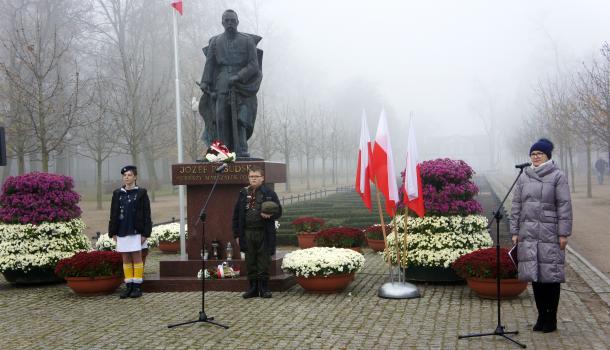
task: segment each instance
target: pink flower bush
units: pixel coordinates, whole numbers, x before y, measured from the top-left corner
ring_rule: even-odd
[[[73,191],[73,180],[69,177],[57,174],[34,172],[14,177],[8,177],[3,185],[0,197],[0,221],[13,224],[39,224],[43,222],[59,222],[68,221],[80,217],[81,211],[77,204],[80,198],[79,194]]]
[[[453,160],[446,158],[421,162],[420,168],[423,185],[424,204],[427,215],[464,215],[478,214],[482,212],[482,207],[473,197],[478,193],[479,189],[471,180],[474,174],[474,170],[465,162],[461,160]],[[404,171],[401,175],[404,182]]]

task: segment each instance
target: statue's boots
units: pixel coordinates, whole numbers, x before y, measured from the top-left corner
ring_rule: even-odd
[[[242,295],[243,298],[246,299],[258,296],[258,291],[257,280],[252,279],[254,280],[249,280],[249,284],[250,286],[248,290],[244,293]]]
[[[129,297],[132,291],[133,287],[133,283],[131,282],[127,283],[125,283],[125,290],[120,295],[120,299],[124,299]]]
[[[133,287],[132,291],[129,296],[131,297],[129,298],[138,298],[142,296],[141,283],[133,283]]]
[[[268,286],[268,279],[260,279],[259,282],[259,296],[262,298],[272,298],[272,293],[269,291]]]

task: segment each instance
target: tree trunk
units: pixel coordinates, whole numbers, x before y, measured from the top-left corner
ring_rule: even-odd
[[[573,158],[572,147],[569,147],[568,150],[569,159],[570,171],[570,175],[571,189],[572,193],[576,193],[575,178],[575,174]]]
[[[96,198],[97,204],[96,208],[99,210],[103,209],[102,202],[102,168],[103,162],[101,159],[101,155],[96,161],[96,168],[97,172],[96,181]]]
[[[587,198],[592,198],[592,167],[591,160],[592,162],[591,155],[591,137],[589,134],[587,137],[586,144],[587,166]]]

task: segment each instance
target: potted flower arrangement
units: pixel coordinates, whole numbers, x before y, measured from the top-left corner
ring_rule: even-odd
[[[295,275],[297,279],[297,283],[303,287],[307,291],[318,293],[331,293],[340,291],[346,288],[353,279],[355,273],[363,267],[365,260],[362,254],[350,249],[322,247],[314,247],[306,249],[300,249],[289,253],[284,257],[281,268],[286,271]]]
[[[122,282],[123,278],[122,261],[121,254],[116,252],[108,251],[90,251],[88,252],[80,252],[69,258],[65,258],[59,261],[55,268],[55,273],[66,280],[70,288],[78,295],[90,295],[109,294],[115,291]]]
[[[84,235],[85,224],[80,218],[81,211],[77,204],[80,197],[73,189],[72,178],[61,175],[35,172],[13,177],[8,177],[2,187],[0,198],[0,270],[8,282],[20,284],[45,283],[63,281],[54,274],[55,265],[60,259],[72,256],[76,252],[87,250],[91,248],[89,239]]]
[[[452,267],[460,277],[466,279],[469,287],[479,296],[483,298],[493,299],[497,299],[496,286],[496,278],[498,273],[495,248],[488,248],[474,251],[460,257],[452,263]],[[518,280],[517,277],[517,268],[508,255],[508,249],[504,248],[500,248],[500,269],[499,273],[501,286],[500,291],[500,298],[502,299],[515,297],[522,293],[527,287],[527,282]]]
[[[158,246],[161,251],[165,253],[177,253],[180,249],[180,223],[171,223],[154,226],[152,229],[151,235],[148,241],[150,247]],[[185,224],[185,240],[187,236],[187,227]]]
[[[315,236],[320,229],[324,226],[325,222],[323,219],[315,217],[299,217],[291,222],[295,229],[297,236],[299,247],[304,249],[316,246],[315,245]]]
[[[347,227],[334,227],[325,229],[319,232],[318,233],[315,238],[315,242],[318,247],[326,247],[349,248],[361,252],[361,247],[364,242],[364,233],[359,229]]]
[[[383,236],[382,226],[378,224],[367,227],[363,230],[366,237],[367,245],[373,250],[377,252],[383,251],[385,248],[385,244]],[[392,231],[390,225],[386,225],[385,230],[387,235]]]
[[[438,159],[421,163],[420,170],[422,178],[424,203],[427,214],[423,217],[409,216],[407,221],[404,214],[396,215],[391,223],[399,234],[398,244],[403,252],[405,241],[403,234],[407,226],[407,254],[401,254],[401,264],[406,267],[406,276],[408,280],[435,282],[451,282],[463,280],[449,266],[460,256],[475,250],[490,247],[493,243],[487,229],[488,220],[479,214],[482,210],[481,205],[473,198],[478,192],[478,187],[471,181],[475,171],[462,160]],[[384,255],[396,263],[396,241],[392,233],[388,238],[388,247]]]

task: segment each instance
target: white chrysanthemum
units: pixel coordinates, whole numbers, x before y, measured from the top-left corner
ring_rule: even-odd
[[[355,272],[360,270],[364,264],[365,260],[362,254],[350,249],[322,247],[314,247],[306,249],[301,249],[288,253],[283,259],[281,268],[300,277],[319,276],[327,276],[333,274],[342,274]]]
[[[165,224],[156,226],[152,228],[151,236],[148,239],[149,247],[157,247],[160,241],[174,242],[180,239],[180,222],[175,222],[173,223]],[[187,236],[187,226],[185,223],[185,239]]]
[[[83,233],[85,226],[84,222],[78,218],[66,222],[44,223],[38,225],[26,224],[12,224],[0,223],[0,271],[13,270],[22,270],[26,272],[35,267],[51,267],[61,259],[69,257],[77,252],[91,249],[90,241]]]

